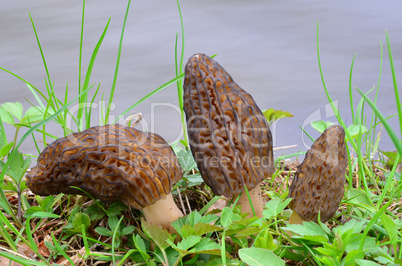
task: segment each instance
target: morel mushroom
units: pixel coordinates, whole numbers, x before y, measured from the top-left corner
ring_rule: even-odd
[[[85,191],[90,195],[107,203],[119,201],[136,209],[142,209],[147,221],[151,223],[157,224],[170,231],[174,230],[170,223],[183,215],[174,202],[171,193],[171,186],[182,177],[182,170],[172,149],[161,136],[151,133],[146,133],[127,126],[115,125],[96,126],[57,140],[45,148],[38,158],[37,164],[27,176],[27,185],[35,193],[43,196],[60,193],[73,194],[85,194],[81,191],[70,186],[75,186]]]
[[[185,68],[184,93],[184,109],[186,116],[190,146],[198,167],[204,180],[216,195],[223,195],[229,198],[242,194],[239,203],[242,207],[243,212],[252,213],[246,193],[242,193],[246,186],[250,193],[257,217],[262,217],[263,208],[259,183],[263,179],[272,175],[274,171],[274,166],[272,142],[272,136],[267,121],[250,94],[243,90],[217,62],[203,54],[195,54],[189,59]]]
[[[289,197],[293,199],[289,206],[293,211],[289,223],[300,224],[304,221],[318,221],[318,214],[320,211],[321,222],[325,222],[333,217],[344,194],[345,173],[347,164],[347,159],[345,143],[345,133],[342,127],[335,125],[327,128],[317,140],[312,144],[311,149],[307,152],[304,160],[298,168],[293,181],[289,189]]]

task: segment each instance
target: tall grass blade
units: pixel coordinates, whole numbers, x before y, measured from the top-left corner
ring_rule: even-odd
[[[388,133],[400,156],[402,157],[402,146],[401,142],[398,138],[390,125],[386,119],[380,111],[372,101],[362,92],[358,89],[357,90],[366,101],[371,107],[381,122]]]
[[[87,92],[88,92],[87,88],[89,87],[89,83],[93,68],[99,49],[102,43],[108,29],[108,27],[110,23],[110,18],[109,18],[100,38],[97,43],[92,54],[87,70],[83,87],[83,91],[85,91],[85,93],[80,93],[79,104],[85,103],[87,99]],[[81,119],[82,119],[83,111],[86,107],[82,108],[79,108],[77,115],[77,119],[79,122],[79,132],[82,128]]]
[[[122,28],[121,33],[118,51],[115,69],[112,86],[111,88],[108,105],[106,107],[105,124],[108,123],[110,111],[111,103],[112,105],[116,85],[119,68],[120,62],[121,53],[123,40],[128,14],[130,8],[131,0],[129,0],[127,6],[125,15]]]
[[[388,32],[386,30],[386,37],[388,50],[389,58],[391,69],[393,81],[394,88],[394,92],[399,121],[400,129],[400,136],[402,139],[402,109],[399,94],[396,77],[395,70],[391,48]]]
[[[170,85],[174,83],[178,80],[183,78],[185,74],[181,74],[181,75],[174,78],[164,84],[160,86],[143,97],[138,101],[132,105],[119,115],[115,121],[112,122],[115,123],[120,119],[120,118],[126,114],[135,107],[155,94],[161,91]]]

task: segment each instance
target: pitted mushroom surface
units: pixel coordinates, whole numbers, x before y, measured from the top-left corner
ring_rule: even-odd
[[[319,211],[320,213],[321,221],[325,222],[333,217],[343,197],[344,193],[345,173],[347,165],[347,156],[345,142],[345,133],[342,127],[335,125],[327,128],[317,140],[312,145],[310,149],[306,154],[305,158],[298,168],[293,181],[289,189],[289,197],[293,199],[289,206],[293,211],[290,223],[299,223],[302,221],[317,221]]]
[[[172,149],[163,138],[156,134],[143,132],[130,127],[115,124],[115,125],[96,126],[57,140],[46,147],[38,158],[37,164],[27,176],[27,185],[35,194],[46,195],[62,193],[71,194],[85,194],[79,190],[72,188],[71,186],[79,187],[95,198],[100,199],[105,202],[110,203],[118,200],[131,207],[144,210],[145,215],[149,207],[159,204],[165,200],[171,201],[174,206],[165,208],[173,208],[176,215],[182,216],[173,201],[170,193],[172,185],[182,177],[182,170]],[[169,209],[158,212],[167,211],[164,215],[168,216]]]
[[[229,198],[243,192],[245,187],[250,190],[257,189],[251,192],[256,198],[260,197],[259,184],[263,179],[271,176],[274,171],[274,165],[272,143],[272,138],[268,123],[252,97],[238,85],[226,71],[213,59],[203,54],[195,54],[189,59],[185,68],[184,93],[184,109],[186,116],[189,139],[192,152],[203,179],[216,195],[223,195]],[[257,199],[254,205],[261,205],[256,207],[259,211],[258,216],[262,216],[262,205]],[[240,203],[244,210],[249,203],[244,204]]]

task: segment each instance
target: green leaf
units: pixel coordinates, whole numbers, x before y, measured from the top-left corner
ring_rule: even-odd
[[[302,225],[296,224],[289,224],[285,227],[283,227],[284,230],[289,231],[290,231],[299,235],[301,236],[294,235],[292,238],[297,239],[304,239],[317,243],[323,243],[328,242],[328,236],[318,224],[314,222],[303,222],[303,224]]]
[[[115,229],[119,221],[120,220],[116,217],[118,216],[109,216],[108,220],[108,224],[110,229],[113,230]]]
[[[43,201],[42,201],[40,205],[41,205],[41,209],[44,211],[48,211],[51,206],[52,205],[54,200],[54,196],[52,195],[47,196]]]
[[[362,232],[358,234],[353,234],[345,247],[345,251],[349,253],[350,252],[354,250],[359,250],[360,243],[363,236]],[[375,238],[367,236],[364,238],[363,251],[366,251],[376,247],[376,243]]]
[[[0,149],[0,154],[1,158],[4,158],[10,151],[14,145],[14,142],[10,142]]]
[[[83,224],[85,227],[86,230],[90,225],[90,216],[85,213],[84,213],[79,212],[74,215],[74,218],[72,222],[73,228],[79,230],[76,232],[80,232],[81,230],[81,225]]]
[[[44,117],[45,111],[44,109],[38,106],[31,106],[25,113],[23,118],[21,121],[21,123],[28,125],[42,121],[42,120],[46,118]],[[50,115],[55,112],[48,112],[47,115]]]
[[[242,219],[243,218],[239,215],[234,213],[233,212],[229,207],[224,207],[222,210],[220,220],[222,226],[226,228],[227,227],[233,223],[234,221],[238,221]]]
[[[128,207],[121,202],[119,201],[115,201],[117,202],[114,202],[108,207],[107,212],[109,216],[117,216],[121,214],[124,211],[128,209]]]
[[[364,253],[363,251],[359,250],[352,250],[352,251],[348,253],[344,259],[342,261],[344,262],[341,264],[346,265],[355,265],[356,261],[356,260],[363,259],[365,254]]]
[[[34,212],[31,216],[30,214],[30,217],[45,218],[60,218],[60,216],[56,214],[50,213],[51,212],[36,211],[38,212]]]
[[[274,243],[272,235],[267,228],[263,232],[258,235],[254,242],[254,246],[258,248],[261,248],[270,250],[274,251],[278,246]]]
[[[131,226],[124,227],[121,232],[122,237],[124,235],[128,235],[132,233],[135,229],[135,226],[129,225]]]
[[[359,136],[359,133],[363,135],[363,134],[367,132],[367,128],[363,125],[357,125],[353,124],[348,127],[348,130],[352,138],[353,139],[354,139]],[[347,141],[349,141],[351,140],[347,138]]]
[[[197,167],[196,163],[193,157],[191,150],[180,149],[177,153],[177,157],[182,168],[185,172],[188,172],[193,169]]]
[[[350,188],[347,193],[347,199],[348,197],[347,203],[361,208],[369,211],[373,213],[375,213],[377,210],[372,204],[367,195],[364,191],[353,188]]]
[[[289,117],[293,117],[294,116],[290,113],[286,111],[279,110],[275,110],[272,108],[271,108],[267,110],[263,110],[263,114],[269,123],[270,124],[271,124],[276,121],[280,119]]]
[[[384,213],[382,213],[381,216],[381,222],[386,230],[390,239],[391,243],[394,244],[398,239],[398,229],[394,221],[388,216]]]
[[[258,248],[254,247],[255,248],[243,248],[239,250],[239,256],[241,260],[249,265],[263,266],[267,266],[271,265],[274,266],[278,266],[285,265],[285,262],[271,251],[270,250]]]
[[[202,236],[190,235],[177,244],[177,249],[181,250],[182,251],[186,251],[195,245],[200,242]]]
[[[165,248],[168,247],[167,239],[169,239],[170,234],[165,230],[163,230],[160,226],[152,224],[149,223],[142,218],[141,219],[141,225],[144,233],[155,242],[156,245],[161,248]]]
[[[110,230],[104,227],[99,227],[95,228],[95,231],[99,234],[105,236],[111,236],[113,235],[113,231]]]
[[[335,123],[328,121],[315,121],[311,123],[311,126],[320,133],[323,133],[325,130],[326,129],[330,126],[334,125]]]
[[[356,263],[360,266],[379,266],[381,265],[377,263],[372,261],[361,259],[356,259]]]
[[[288,198],[284,200],[279,198],[280,199],[273,199],[266,203],[265,208],[263,212],[263,216],[268,220],[272,219],[273,217],[277,217],[289,203],[290,203],[292,199],[290,198]]]
[[[13,103],[14,102],[6,102],[1,105],[0,109],[4,110],[2,111],[0,111],[0,115],[2,116],[2,120],[7,123],[12,124],[16,123],[13,117],[14,117],[18,119],[18,121],[21,121],[23,117],[23,107],[21,103],[17,102]]]

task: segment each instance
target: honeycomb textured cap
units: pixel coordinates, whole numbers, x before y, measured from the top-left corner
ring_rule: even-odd
[[[271,133],[266,119],[250,94],[243,90],[219,64],[211,58],[203,54],[195,54],[189,59],[185,68],[184,93],[183,100],[191,149],[203,179],[215,194],[229,197],[241,193],[245,186],[249,189],[253,189],[264,178],[271,176],[274,171],[274,165]]]
[[[62,193],[71,194],[85,194],[79,190],[70,186],[79,187],[95,198],[100,199],[108,203],[118,200],[131,207],[141,209],[151,204],[170,193],[172,185],[182,177],[182,170],[172,149],[163,138],[156,134],[143,132],[130,127],[114,124],[115,125],[96,126],[57,140],[47,146],[39,156],[35,167],[33,167],[27,176],[27,185],[35,194],[46,195]]]
[[[290,206],[303,220],[317,222],[318,213],[321,212],[321,221],[325,222],[333,217],[343,197],[344,193],[345,174],[347,163],[347,157],[345,143],[345,133],[342,127],[335,125],[326,129],[318,139],[313,144],[300,165],[296,173],[293,181],[289,189],[289,197],[293,199]]]

